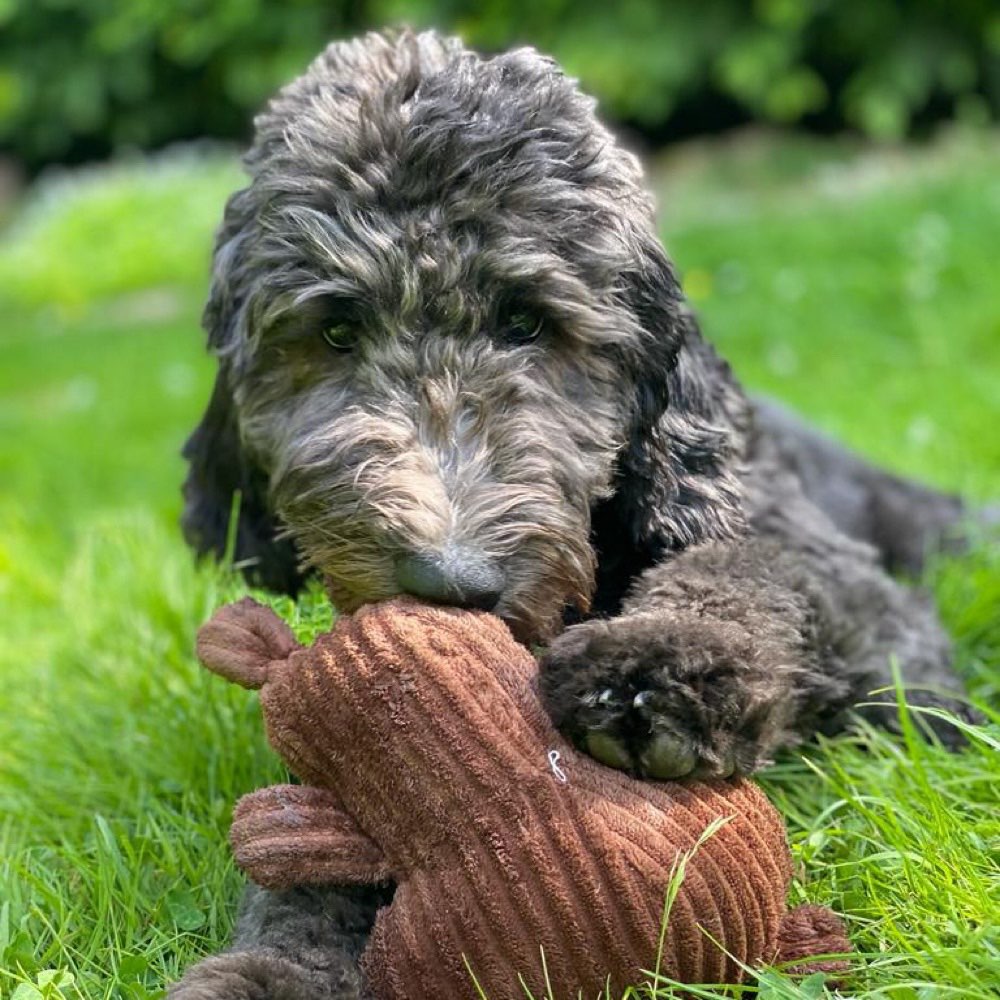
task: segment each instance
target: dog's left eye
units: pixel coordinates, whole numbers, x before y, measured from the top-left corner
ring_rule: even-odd
[[[541,336],[544,330],[545,324],[543,319],[533,313],[523,312],[512,314],[505,318],[500,331],[503,341],[507,344],[513,346],[527,345],[536,342]]]
[[[353,349],[355,341],[355,334],[351,326],[345,323],[328,325],[322,332],[323,339],[331,348],[340,353],[348,353]]]

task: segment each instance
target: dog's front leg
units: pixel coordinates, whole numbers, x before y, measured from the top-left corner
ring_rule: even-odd
[[[365,993],[358,963],[379,907],[391,901],[391,887],[309,888],[272,892],[250,885],[245,893],[231,950],[203,960],[189,970],[182,980],[167,991],[168,1000],[363,1000]]]
[[[620,616],[573,626],[556,639],[542,661],[541,688],[555,723],[581,747],[605,763],[653,778],[709,777],[751,773],[766,762],[778,747],[843,728],[853,712],[894,729],[897,713],[894,695],[871,695],[872,690],[893,686],[892,662],[898,665],[911,704],[941,707],[967,721],[978,721],[978,714],[964,704],[950,662],[950,645],[929,601],[890,578],[877,564],[874,550],[844,537],[786,482],[780,505],[755,504],[752,534],[730,543],[707,543],[668,557],[638,578]],[[946,720],[927,713],[921,723],[946,745],[961,746],[963,734]]]
[[[540,682],[543,696],[556,724],[580,747],[604,763],[652,778],[717,777],[750,773],[762,765],[779,745],[793,740],[803,672],[810,667],[802,633],[808,602],[765,578],[753,583],[746,578],[751,563],[764,556],[751,541],[748,548],[710,544],[683,554],[648,572],[641,582],[641,596],[633,596],[620,616],[572,626],[556,639],[542,659]],[[670,580],[664,594],[656,584]]]

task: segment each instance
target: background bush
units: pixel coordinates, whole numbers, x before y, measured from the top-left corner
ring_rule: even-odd
[[[897,138],[934,119],[955,115],[978,121],[996,117],[1000,103],[1000,10],[994,0],[537,0],[519,5],[505,0],[137,0],[0,0],[0,142],[33,170],[49,161],[101,158],[121,146],[153,148],[175,140],[204,136],[236,139],[245,135],[251,114],[277,85],[299,72],[327,39],[394,21],[459,31],[473,44],[492,50],[525,40],[552,52],[600,98],[605,112],[657,140],[754,119],[827,128],[851,127],[880,138]]]

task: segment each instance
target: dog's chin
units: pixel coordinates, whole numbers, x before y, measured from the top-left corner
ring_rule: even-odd
[[[530,604],[515,601],[507,602],[502,599],[494,612],[508,627],[515,638],[522,644],[529,647],[545,645],[563,630],[567,608],[574,607],[585,613],[590,603],[582,596],[568,594],[563,597],[557,591],[548,595],[546,601],[540,600]]]
[[[504,622],[518,641],[529,647],[546,643],[562,630],[567,607],[586,613],[594,584],[594,554],[590,545],[565,533],[554,545],[550,538],[527,537],[518,554],[501,562],[506,584],[491,612]],[[318,558],[313,564],[322,576],[328,593],[338,611],[349,615],[364,605],[387,600],[407,594],[397,577],[394,556],[374,547],[357,545],[348,552],[339,551],[333,559]],[[308,538],[299,538],[300,551],[309,551]]]
[[[535,616],[529,617],[522,613],[506,610],[501,604],[492,612],[506,624],[517,641],[528,647],[545,643],[558,631],[558,626],[561,621],[561,614],[554,614],[548,618],[540,620]]]
[[[399,589],[387,586],[362,590],[344,585],[326,572],[322,572],[325,588],[335,608],[339,614],[353,614],[365,605],[379,603],[402,595]]]
[[[517,641],[528,647],[544,644],[553,638],[563,627],[563,616],[567,605],[572,604],[585,610],[587,602],[578,596],[567,595],[565,599],[555,592],[548,595],[548,601],[530,601],[523,597],[504,596],[491,612],[506,624]],[[381,587],[361,590],[343,585],[334,576],[323,573],[325,586],[333,604],[340,614],[353,614],[363,606],[407,595],[404,591],[386,584]]]

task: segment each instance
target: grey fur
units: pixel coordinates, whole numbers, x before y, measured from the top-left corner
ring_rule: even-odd
[[[659,241],[639,166],[596,119],[593,105],[551,61],[526,48],[487,60],[438,35],[399,33],[332,45],[261,114],[247,163],[251,183],[230,199],[218,241],[206,323],[220,374],[208,413],[187,447],[185,532],[200,552],[220,550],[233,490],[244,497],[237,554],[257,579],[292,590],[302,571],[321,571],[343,610],[397,593],[399,559],[466,550],[502,569],[504,588],[496,609],[524,641],[550,641],[542,666],[542,691],[558,724],[597,757],[640,774],[675,777],[753,771],[783,745],[840,727],[871,688],[888,682],[891,656],[909,681],[954,688],[948,642],[926,598],[889,578],[881,564],[918,569],[922,554],[961,520],[962,503],[874,469],[766,404],[755,411],[728,369],[702,338]],[[360,996],[355,960],[372,917],[392,887],[249,895],[233,952],[198,965],[169,995],[175,1000],[226,1000]],[[542,319],[540,339],[512,318],[518,312]],[[332,322],[336,327],[338,354],[320,335]],[[891,724],[892,708],[868,711]]]

